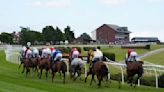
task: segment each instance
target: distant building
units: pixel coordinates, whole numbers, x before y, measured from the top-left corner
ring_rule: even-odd
[[[131,33],[128,29],[127,27],[121,27],[117,25],[109,24],[103,24],[103,25],[97,28],[96,30],[92,31],[92,38],[93,40],[97,40],[98,42],[106,44],[113,43],[128,43],[129,41],[129,34]]]
[[[156,37],[135,37],[131,39],[131,42],[136,43],[159,43],[160,42],[158,38]]]

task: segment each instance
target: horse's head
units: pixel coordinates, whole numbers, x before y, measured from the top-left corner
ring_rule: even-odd
[[[93,50],[89,50],[88,53],[87,59],[87,63],[91,62],[93,58],[93,52],[94,54]]]

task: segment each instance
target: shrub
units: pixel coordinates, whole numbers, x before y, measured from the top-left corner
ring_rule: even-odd
[[[90,49],[94,49],[96,47],[83,47],[84,52],[85,51],[89,51]]]
[[[62,53],[68,54],[70,51],[71,50],[67,47],[56,47],[60,50],[61,50]]]
[[[145,49],[151,49],[150,46],[151,45],[147,45],[146,44]]]
[[[160,75],[158,79],[159,83],[159,87],[160,87],[164,88],[164,74]]]
[[[109,59],[113,61],[115,61],[115,53],[103,52],[103,55]]]
[[[156,77],[152,76],[147,77],[149,76],[143,76],[145,77],[141,77],[140,81],[141,85],[152,86],[154,87],[156,82],[155,79],[155,78]],[[117,73],[119,74],[111,74],[110,76],[112,80],[121,81],[121,73]],[[124,74],[124,81],[127,82],[127,76],[128,75]],[[136,79],[138,77],[136,76],[132,79]],[[162,82],[161,80],[161,84],[163,87],[163,84],[162,84],[164,81]],[[159,80],[159,82],[160,82],[160,81]]]
[[[150,49],[150,45],[122,45],[121,48],[124,49],[130,48],[133,49]]]
[[[71,47],[73,48],[77,48],[80,53],[81,53],[81,47]]]

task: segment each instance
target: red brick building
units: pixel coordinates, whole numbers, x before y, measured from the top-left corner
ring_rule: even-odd
[[[113,43],[125,43],[129,42],[129,34],[132,32],[128,31],[128,28],[126,27],[120,27],[116,25],[108,24],[103,24],[103,25],[96,29],[96,30],[92,32],[92,36],[93,40],[97,40],[99,42],[104,44]]]

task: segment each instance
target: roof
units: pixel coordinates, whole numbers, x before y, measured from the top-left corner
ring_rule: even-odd
[[[106,25],[111,28],[117,32],[130,33],[131,33],[128,29],[127,27],[121,27],[117,25],[111,24],[103,24]]]
[[[131,39],[154,39],[158,40],[158,38],[156,37],[134,37]]]
[[[132,41],[159,41],[157,37],[134,37],[133,36]]]

